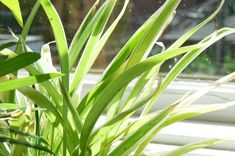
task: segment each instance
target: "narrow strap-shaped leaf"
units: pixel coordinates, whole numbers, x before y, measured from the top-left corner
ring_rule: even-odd
[[[160,9],[161,10],[159,14],[156,17],[152,25],[148,30],[147,32],[138,43],[135,48],[131,55],[127,65],[127,69],[128,68],[132,66],[140,61],[144,58],[147,57],[152,48],[158,39],[166,28],[170,23],[175,13],[175,9],[176,9],[180,2],[180,0],[167,0],[164,4]]]
[[[9,110],[22,109],[26,107],[25,105],[21,105],[10,103],[0,103],[0,110],[7,110],[5,111]]]
[[[40,2],[47,16],[52,28],[56,42],[58,52],[59,56],[61,72],[65,74],[64,78],[63,76],[62,79],[62,83],[65,88],[66,91],[70,90],[69,89],[69,64],[68,47],[66,37],[62,23],[58,14],[56,10],[52,4],[50,0],[40,0]],[[68,111],[67,104],[65,104],[66,100],[63,99],[63,144],[63,151],[64,155],[66,155],[67,135],[67,121]]]
[[[127,43],[124,47],[118,54],[112,62],[107,69],[108,69],[105,73],[102,79],[106,81],[104,82],[102,82],[96,89],[92,89],[94,90],[86,95],[86,96],[80,104],[78,109],[81,114],[81,110],[85,110],[83,109],[79,109],[85,107],[84,105],[88,103],[95,97],[97,97],[97,94],[101,92],[99,91],[106,86],[111,80],[115,78],[116,77],[109,78],[109,80],[106,78],[113,74],[111,73],[118,72],[119,74],[124,70],[126,65],[124,64],[123,66],[124,61],[128,58],[131,53],[136,45],[139,41],[144,33],[148,30],[153,23],[155,18],[156,15],[157,17],[160,11],[159,10],[153,14],[143,25],[132,37]],[[118,70],[119,68],[121,72],[119,73],[119,70]],[[122,66],[122,70],[121,68],[120,66]],[[118,75],[117,73],[116,75]],[[89,96],[89,100],[88,98]]]
[[[113,98],[109,105],[110,105],[110,106],[107,111],[106,115],[106,119],[107,121],[113,118],[117,113],[119,108],[119,104],[120,104],[123,98],[123,96],[125,92],[126,88],[124,88],[118,92]]]
[[[52,121],[56,119],[61,122],[62,116],[61,118],[61,114],[62,110],[55,107],[55,105],[47,98],[39,92],[33,88],[29,87],[26,87],[18,89],[20,92],[31,100],[41,108],[45,109],[49,112],[47,113],[51,113],[56,117],[52,117],[50,114]]]
[[[124,13],[126,9],[129,2],[129,0],[125,0],[125,2],[123,8],[120,13],[116,19],[104,34],[101,38],[97,44],[96,48],[94,49],[101,51],[101,50],[107,41],[114,29],[120,20]],[[124,89],[118,93],[120,94],[118,95],[116,95],[117,100],[112,101],[117,104],[115,105],[117,106],[112,105],[113,109],[109,109],[111,110],[115,110],[113,111],[108,111],[107,116],[107,118],[112,117],[114,113],[115,114],[118,109],[117,109],[119,105],[121,99],[119,98],[122,97],[125,91],[125,89]],[[110,112],[112,113],[109,113]]]
[[[72,82],[70,86],[70,93],[72,93],[76,91],[76,90],[82,82],[82,81],[92,65],[94,63],[92,58],[96,58],[100,51],[96,50],[95,48],[102,34],[107,23],[115,5],[117,0],[108,0],[110,1],[106,1],[106,3],[105,7],[102,12],[102,14],[98,20],[98,22],[95,27],[96,27],[93,31],[86,45],[80,60],[76,68],[74,76]]]
[[[10,73],[12,73],[18,70],[35,62],[40,59],[40,55],[36,53],[22,53],[24,54],[17,55],[17,56],[7,60],[1,63],[0,64],[0,77]]]
[[[117,16],[115,20],[109,27],[98,42],[95,48],[96,50],[101,51],[105,44],[109,38],[113,31],[114,30],[121,19],[125,12],[128,4],[129,2],[129,0],[125,0],[123,7],[121,11],[118,16]]]
[[[224,109],[229,107],[234,106],[235,102],[229,102],[225,104],[221,104],[203,105],[194,105],[189,107],[185,107],[177,108],[173,111],[167,119],[161,126],[154,130],[158,131],[165,127],[174,123],[177,122],[203,114],[210,112],[219,110]],[[127,129],[128,127],[128,133],[126,133],[127,136],[134,133],[135,131],[139,129],[144,125],[150,121],[156,116],[159,114],[159,110],[155,112],[142,117],[132,125],[131,126],[131,127],[126,126],[122,127],[123,128],[119,131],[123,131],[123,129]]]
[[[0,2],[1,2],[11,10],[17,21],[20,26],[23,27],[23,21],[20,7],[19,2],[18,0],[0,0]]]
[[[191,36],[198,30],[207,23],[217,14],[221,7],[223,3],[222,1],[221,3],[217,10],[209,17],[204,21],[195,27],[182,37],[178,40],[177,41],[174,45],[169,48],[169,50],[172,49],[176,48],[180,46]],[[122,57],[120,56],[125,56],[124,53],[123,54],[125,48],[124,47],[123,51],[120,52],[111,64],[113,64],[115,62],[117,63],[118,62],[117,59],[120,58]],[[106,76],[109,72],[108,71],[111,71],[111,67],[110,70],[107,71],[106,74]],[[136,35],[137,37],[138,32],[137,30],[137,32],[133,37]],[[126,59],[128,55],[127,53],[126,57]],[[117,68],[117,66],[113,66],[116,68]],[[131,47],[127,48],[129,50],[130,48]],[[152,16],[149,20],[152,18],[153,18]],[[127,47],[128,43],[125,47]],[[157,15],[156,12],[155,15]],[[131,41],[127,42],[129,43]],[[147,25],[146,23],[145,25]],[[154,99],[153,101],[155,101]],[[125,53],[126,55],[126,52]],[[105,76],[104,77],[105,79]]]
[[[56,43],[58,50],[61,67],[61,72],[67,75],[62,78],[62,82],[67,91],[68,90],[69,80],[69,68],[68,53],[68,49],[66,37],[62,23],[57,12],[52,4],[49,0],[40,0],[40,2],[49,20],[52,27],[56,42]]]
[[[184,155],[191,152],[201,148],[203,148],[216,144],[220,143],[226,140],[222,139],[210,139],[208,140],[200,141],[198,142],[186,145],[183,146],[166,154],[166,156],[175,156]]]
[[[8,143],[21,145],[27,147],[32,148],[46,152],[51,153],[49,154],[53,154],[53,152],[46,147],[39,144],[35,144],[30,142],[18,140],[12,139],[4,136],[0,136],[0,142],[8,142]]]
[[[218,8],[217,8],[213,14],[212,14],[206,19],[199,24],[194,27],[186,33],[181,37],[173,44],[166,50],[171,50],[177,48],[178,48],[184,44],[188,39],[200,29],[213,19],[218,13],[222,7],[224,3],[224,0],[222,0]],[[147,113],[149,109],[153,103],[157,99],[160,94],[161,90],[159,90],[159,95],[155,95],[155,96],[152,100],[145,108],[142,114]],[[170,82],[174,80],[174,78],[172,78],[170,79],[170,76],[168,76],[169,78],[166,78],[165,79],[163,84],[163,86],[166,80],[167,82],[167,79],[168,79],[169,82],[163,88],[167,88],[166,87]],[[174,69],[171,70],[171,71],[172,72]],[[176,74],[175,77],[177,76]],[[171,74],[167,74],[169,75]]]
[[[185,106],[186,105],[190,105],[200,98],[208,93],[214,89],[230,81],[235,79],[235,72],[234,72],[232,73],[231,73],[221,78],[216,81],[205,87],[204,87],[198,91],[189,96],[184,98],[179,104],[181,107],[181,105]]]
[[[222,7],[224,3],[224,0],[222,0],[219,6],[215,11],[214,13],[209,16],[209,17],[199,24],[190,30],[177,40],[173,45],[168,48],[168,50],[175,49],[173,48],[178,48],[184,44],[188,39],[200,29],[204,26],[216,16]],[[169,76],[173,74],[168,73],[167,77],[165,79],[163,84],[164,86],[164,83],[166,84],[163,88],[167,88],[166,87],[170,82],[174,80],[174,77],[178,76],[177,75],[176,73],[175,76]],[[155,95],[155,96],[151,102],[146,106],[142,114],[147,113],[149,110],[154,101],[157,99],[160,94],[161,90],[159,90],[159,95]],[[174,73],[174,69],[173,68],[170,72]],[[178,69],[176,67],[177,65],[174,68]],[[165,82],[167,81],[169,81],[166,83]],[[184,61],[183,61],[181,62],[186,62]],[[180,72],[179,70],[179,72],[178,75]],[[198,51],[200,51],[199,49]]]
[[[100,83],[96,85],[97,86],[93,88],[87,93],[79,104],[77,108],[78,113],[82,115],[83,116],[82,114],[87,114],[91,108],[95,99],[97,99],[102,91],[105,87],[106,85],[107,87],[108,82],[106,83]]]
[[[13,133],[19,135],[20,135],[31,138],[36,139],[36,140],[45,144],[48,145],[48,142],[43,138],[29,133],[18,130],[11,128],[6,128],[0,127],[0,131],[2,132],[6,132]]]
[[[175,109],[175,110],[170,116],[167,120],[161,127],[162,128],[163,128],[174,123],[187,119],[201,115],[207,113],[224,109],[228,108],[235,105],[235,103],[234,101],[232,102],[216,104],[205,105],[203,104],[192,105],[189,107],[190,106],[186,106],[179,108]]]
[[[190,100],[194,101],[207,93],[211,90],[233,79],[234,79],[234,75],[235,73],[232,73],[228,75],[224,77],[223,77],[210,85],[195,93],[191,95],[187,95],[187,97],[184,97],[177,102],[178,103],[177,107],[174,111],[169,117],[165,123],[160,127],[160,129],[164,127],[183,120],[204,114],[210,112],[219,110],[227,108],[235,105],[235,103],[234,101],[226,103],[217,104],[203,105],[191,105],[189,106],[187,105],[192,103]],[[145,122],[151,119],[154,115],[155,113],[157,114],[159,113],[157,112],[150,114],[141,117],[139,121],[144,122]],[[136,128],[132,127],[132,130],[139,129],[137,128]],[[200,96],[197,95],[199,94]],[[130,133],[132,132],[131,130]]]
[[[22,33],[19,40],[17,45],[16,48],[15,52],[18,54],[25,52],[27,52],[27,49],[25,49],[25,43],[26,37],[28,33],[34,18],[40,6],[40,2],[38,1],[37,1],[30,13],[29,17],[28,17],[24,26],[22,30]],[[8,101],[14,102],[15,98],[15,90],[11,90],[13,91],[10,91],[10,100]],[[17,75],[17,71],[16,73],[13,74]]]
[[[89,111],[89,107],[90,109],[93,103],[92,101],[94,101],[98,98],[102,91],[113,79],[117,78],[117,75],[114,75],[114,76],[106,78],[105,80],[97,84],[96,87],[91,90],[87,94],[80,103],[77,109],[80,115],[81,113],[86,114],[87,111]],[[125,66],[124,64],[123,69]]]
[[[49,74],[45,74],[32,76],[29,77],[16,79],[12,80],[4,81],[0,82],[0,92],[7,91],[7,90],[11,90],[24,87],[28,86],[45,81],[63,76],[63,74],[59,73],[53,73]]]
[[[221,3],[220,4],[213,14],[212,14],[206,19],[199,24],[194,27],[186,33],[183,35],[174,43],[168,48],[168,50],[171,49],[178,48],[184,44],[188,39],[200,29],[213,19],[219,12],[221,9],[225,1],[226,0],[221,0]]]
[[[81,50],[85,43],[92,31],[93,31],[94,27],[98,21],[97,19],[99,19],[101,15],[103,8],[104,10],[104,5],[96,12],[100,0],[97,0],[93,6],[87,14],[81,25],[77,31],[73,39],[69,48],[69,58],[70,68],[69,66],[70,72],[73,67]]]
[[[5,43],[1,45],[0,46],[0,51],[6,48],[12,47],[13,46],[17,44],[17,42],[7,42],[9,43]]]
[[[122,155],[125,156],[131,153],[132,151],[146,136],[148,134],[153,130],[161,126],[167,118],[169,115],[174,109],[174,108],[175,107],[171,106],[169,107],[160,113],[154,118],[144,125],[131,135],[127,138],[115,148],[109,153],[109,156],[118,156]]]
[[[27,40],[26,39],[26,37],[32,24],[34,18],[40,6],[40,1],[38,0],[35,4],[29,15],[23,28],[22,31],[18,44],[17,44],[15,52],[18,54],[25,52],[25,50],[24,52],[22,46],[20,42],[23,41]]]
[[[70,109],[72,117],[73,117],[75,128],[77,132],[78,130],[78,133],[81,131],[83,123],[82,124],[82,120],[80,116],[74,107],[68,94],[65,90],[65,89],[61,83],[60,84],[60,88],[61,86],[62,93],[65,98],[66,102],[67,100],[66,104],[68,104],[68,108]]]

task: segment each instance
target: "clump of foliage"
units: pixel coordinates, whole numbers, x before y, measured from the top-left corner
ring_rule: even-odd
[[[0,69],[1,80],[0,85],[1,100],[0,107],[1,126],[0,131],[0,151],[2,155],[72,155],[105,155],[116,156],[133,154],[140,155],[155,136],[166,126],[201,114],[226,108],[234,103],[203,105],[190,105],[211,90],[234,78],[235,73],[229,74],[202,90],[192,94],[188,94],[166,108],[150,113],[149,112],[155,102],[173,80],[202,52],[215,42],[228,35],[235,32],[235,28],[223,28],[211,34],[197,44],[182,46],[188,39],[201,28],[215,17],[223,4],[223,0],[215,12],[204,21],[186,33],[167,49],[163,48],[162,52],[150,57],[147,57],[161,35],[173,19],[175,11],[181,0],[167,0],[164,5],[151,16],[133,35],[110,64],[102,75],[99,81],[85,96],[81,95],[82,84],[91,67],[125,12],[129,0],[123,0],[123,7],[116,19],[107,27],[108,22],[117,0],[107,0],[101,4],[97,0],[87,15],[74,37],[72,43],[68,46],[62,23],[52,3],[48,0],[37,0],[25,24],[23,26],[17,0],[1,0],[4,4],[12,10],[22,28],[22,33],[16,42],[7,43],[0,46]],[[42,47],[41,55],[31,51],[24,41],[40,6],[44,10],[52,27],[60,61],[60,73],[52,64],[49,43]],[[159,80],[156,87],[155,83],[163,62],[181,55],[183,55],[163,80]],[[183,154],[196,149],[194,145],[198,147],[203,147],[220,142],[220,138],[184,146],[180,149],[173,151],[169,155]],[[23,78],[17,77],[17,70],[24,68],[30,76]],[[143,107],[142,114],[135,120],[130,120],[134,113]],[[106,122],[97,125],[98,120],[104,114]],[[16,45],[16,49],[12,51],[7,48]],[[76,64],[79,55],[82,55],[77,65]],[[129,95],[125,93],[130,89]],[[72,71],[75,65],[75,72]]]

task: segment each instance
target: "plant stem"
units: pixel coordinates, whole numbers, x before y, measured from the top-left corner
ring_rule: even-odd
[[[40,126],[39,122],[40,122],[39,118],[39,114],[38,110],[35,110],[35,124],[36,130],[35,128],[36,131],[35,132],[36,136],[40,136]],[[36,154],[38,156],[40,156],[40,151],[38,150],[37,149]],[[38,107],[35,103],[35,108],[39,108]],[[39,143],[38,140],[37,143]]]

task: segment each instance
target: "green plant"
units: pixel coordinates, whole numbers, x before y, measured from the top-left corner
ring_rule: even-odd
[[[187,66],[191,62],[208,47],[223,37],[235,32],[234,28],[223,28],[210,35],[197,44],[182,46],[192,35],[216,16],[224,1],[222,1],[219,7],[211,16],[178,39],[172,46],[153,56],[147,57],[152,48],[175,15],[175,11],[181,0],[169,0],[142,25],[121,50],[103,74],[100,81],[83,98],[80,91],[84,80],[96,58],[110,36],[123,15],[129,0],[123,0],[123,8],[117,18],[107,27],[108,20],[118,0],[107,0],[102,4],[97,0],[87,15],[74,37],[72,43],[68,46],[62,23],[52,3],[48,0],[38,0],[22,29],[22,33],[18,41],[14,52],[7,49],[1,49],[1,65],[6,66],[9,61],[13,62],[12,69],[2,73],[6,79],[11,75],[14,80],[4,80],[0,82],[0,89],[2,96],[1,107],[0,151],[2,155],[45,155],[49,154],[62,155],[109,155],[113,156],[128,155],[132,152],[139,156],[150,141],[163,128],[173,123],[205,113],[229,107],[232,103],[222,104],[188,106],[211,90],[234,78],[235,73],[225,76],[206,88],[193,94],[188,94],[174,103],[161,110],[151,113],[149,111],[156,100],[166,88]],[[51,60],[49,44],[43,45],[40,61],[37,53],[29,53],[30,49],[26,45],[25,40],[31,25],[40,6],[44,9],[53,30],[60,61],[61,74],[54,68]],[[159,80],[158,87],[153,86],[155,81],[164,62],[180,55],[184,55],[163,80]],[[17,78],[17,70],[25,68],[31,76],[27,78]],[[178,152],[184,153],[194,150],[193,146],[189,145],[169,154],[176,156]],[[144,105],[144,110],[137,120],[128,120],[134,113]],[[204,147],[218,142],[222,139],[206,141],[196,144]],[[95,129],[95,125],[103,113],[106,117],[106,122]],[[128,97],[124,98],[126,90],[130,84],[134,84]],[[81,57],[73,75],[72,70],[80,53]],[[14,13],[16,17],[20,17],[19,11],[14,7]],[[31,59],[25,59],[25,55],[30,55]],[[9,43],[1,47],[6,47],[13,45]],[[120,145],[112,146],[120,140]],[[61,78],[53,80],[56,76]],[[10,2],[5,0],[5,4]],[[8,56],[13,58],[8,60]]]

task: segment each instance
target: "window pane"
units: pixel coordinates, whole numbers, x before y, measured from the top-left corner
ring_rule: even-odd
[[[165,0],[148,0],[148,2],[141,0],[131,0],[127,10],[119,25],[118,25],[108,43],[104,48],[93,66],[92,71],[103,71],[127,41],[139,27],[143,24],[145,20],[163,4]],[[221,40],[209,48],[187,67],[183,74],[190,77],[207,77],[218,75],[224,75],[235,70],[235,35],[231,35]],[[188,30],[202,21],[212,13],[218,6],[220,1],[208,0],[182,0],[181,4],[178,8],[176,16],[169,27],[165,31],[159,41],[164,43],[165,47],[169,47],[172,43]],[[69,43],[71,41],[73,36],[81,23],[82,20],[94,2],[94,0],[64,0],[56,1],[54,0],[53,2],[61,17],[64,24]],[[217,29],[228,26],[229,27],[235,27],[235,0],[226,0],[223,8],[214,20],[213,20],[192,37],[190,39],[186,44],[192,44],[198,42]],[[52,32],[44,13],[41,8],[30,31],[30,35],[35,36],[30,39],[29,45],[33,50],[40,51],[41,44],[54,40]],[[0,41],[3,42],[7,39],[11,39],[11,35],[9,35],[8,27],[13,30],[16,34],[19,34],[21,30],[10,12],[6,8],[1,5],[0,14],[0,28],[1,34],[7,34],[1,37]],[[23,0],[21,4],[23,11],[24,21],[29,14],[34,2],[30,0]],[[161,72],[166,73],[169,71],[180,58],[176,58],[164,64]],[[115,10],[114,14],[111,19],[114,20],[121,9],[123,1],[119,1],[120,5]],[[160,47],[156,45],[151,51],[151,55],[155,55],[161,51]],[[56,51],[56,48],[52,46],[54,58],[54,62],[58,62]]]

